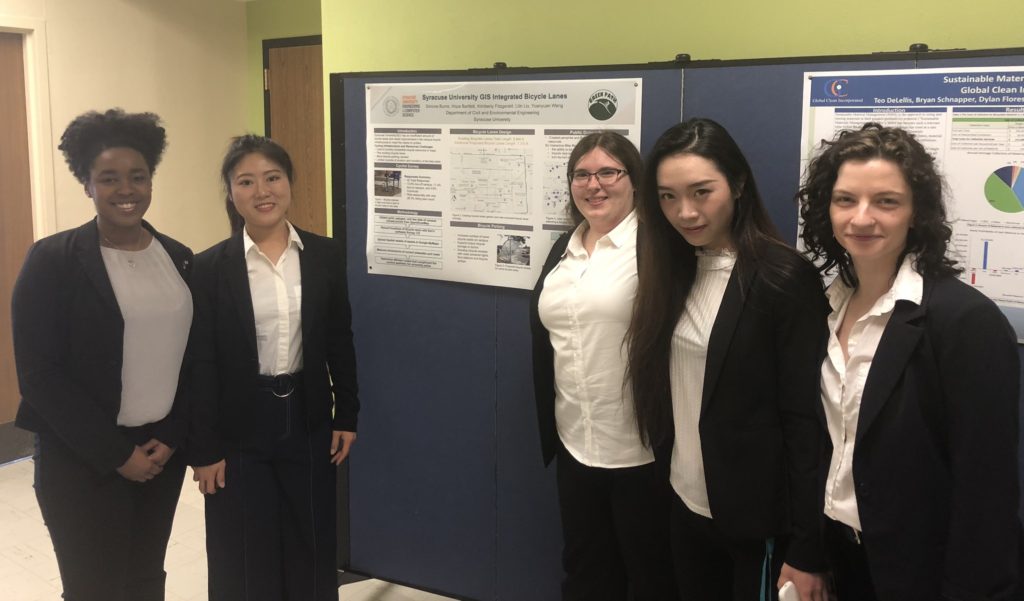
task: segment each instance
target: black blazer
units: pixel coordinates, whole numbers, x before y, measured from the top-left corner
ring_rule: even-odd
[[[816,270],[789,249],[769,248],[759,260],[791,265],[795,275],[782,291],[768,284],[762,276],[763,266],[737,264],[728,283],[709,341],[699,428],[710,510],[720,530],[731,537],[759,539],[787,535],[786,562],[801,570],[815,572],[824,571],[821,507],[817,473],[822,444],[819,423],[819,361],[827,304]]]
[[[55,435],[96,471],[109,474],[125,463],[136,446],[115,424],[121,403],[124,322],[100,252],[98,228],[94,219],[79,227],[41,239],[30,248],[14,288],[12,303],[12,321],[17,375],[22,397],[15,422],[18,427],[45,435]],[[186,425],[182,398],[181,385],[169,415],[153,426],[155,438],[173,448],[183,443]],[[142,222],[169,254],[181,277],[188,283],[193,254],[187,247],[155,231],[148,223]]]
[[[862,398],[854,450],[853,472],[863,539],[875,588],[881,601],[934,601],[938,599],[986,600],[1007,598],[1017,583],[1019,559],[1018,413],[1020,368],[1014,332],[999,309],[981,293],[953,277],[925,278],[922,305],[898,301],[872,361]],[[827,438],[821,482],[827,477],[832,442]],[[826,421],[822,410],[819,414],[823,428]]]
[[[566,232],[554,243],[546,259],[530,299],[529,318],[531,326],[533,378],[541,445],[542,456],[545,466],[549,465],[556,455],[560,444],[555,419],[555,392],[554,355],[549,333],[540,320],[538,306],[545,278],[560,261],[571,238],[572,232]]]
[[[193,283],[195,314],[190,346],[191,359],[189,461],[194,466],[210,465],[224,458],[223,443],[236,444],[247,442],[246,435],[254,426],[247,409],[255,393],[259,371],[254,314],[241,232],[196,256]],[[305,247],[299,252],[302,289],[301,305],[303,368],[307,417],[311,427],[332,421],[333,430],[356,431],[358,407],[356,368],[343,250],[341,242],[296,229]]]

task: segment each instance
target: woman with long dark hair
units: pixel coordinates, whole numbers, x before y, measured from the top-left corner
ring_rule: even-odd
[[[557,481],[563,533],[563,599],[585,601],[674,600],[665,529],[669,492],[652,450],[641,442],[625,377],[624,339],[636,288],[636,243],[639,231],[633,207],[643,163],[638,151],[628,139],[614,131],[588,134],[577,143],[568,161],[569,210],[576,228],[554,243],[533,293],[531,307],[534,381],[544,463],[557,460]]]
[[[358,405],[353,341],[342,248],[340,242],[297,229],[287,221],[294,167],[286,150],[269,138],[250,135],[234,138],[223,161],[222,174],[230,205],[241,222],[230,238],[197,255],[194,284],[195,322],[189,350],[194,357],[189,453],[199,487],[205,496],[210,601],[298,599],[316,601],[337,600],[335,469],[345,458],[355,440]]]
[[[675,493],[671,515],[672,558],[681,599],[775,599],[776,587],[792,580],[802,600],[824,599],[823,560],[820,539],[820,514],[815,476],[821,439],[816,419],[817,391],[815,374],[826,306],[815,268],[780,239],[765,210],[747,160],[724,127],[709,119],[692,119],[668,129],[655,144],[647,160],[645,184],[637,212],[646,231],[638,246],[639,283],[629,336],[629,373],[641,438],[653,447],[672,441],[670,480]]]
[[[932,157],[908,131],[869,124],[824,143],[820,153],[810,164],[799,196],[805,246],[821,263],[822,272],[839,271],[829,290],[828,343],[819,369],[824,429],[831,444],[822,463],[826,531],[840,601],[920,601],[940,599],[1015,599],[1020,565],[1018,502],[1018,436],[1019,360],[1014,332],[993,302],[957,277],[961,270],[946,252],[952,233],[942,201],[943,184]]]
[[[13,291],[12,314],[15,360],[22,399],[15,425],[37,433],[35,488],[43,519],[50,533],[66,599],[78,601],[155,600],[164,599],[164,559],[185,469],[184,456],[176,451],[184,441],[185,421],[179,382],[193,310],[187,282],[193,255],[188,248],[156,231],[143,217],[152,203],[154,173],[166,147],[166,133],[157,115],[112,109],[78,115],[64,131],[59,148],[95,208],[96,216],[81,226],[41,239],[30,249]]]

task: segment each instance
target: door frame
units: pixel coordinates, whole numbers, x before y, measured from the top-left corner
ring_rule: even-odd
[[[28,147],[30,210],[32,225],[32,239],[36,240],[57,232],[57,220],[53,160],[54,146],[51,134],[51,116],[45,20],[0,14],[0,32],[17,35],[21,38],[24,69],[26,123]],[[32,454],[34,436],[29,432],[19,429],[11,421],[0,424],[0,464],[26,457]]]
[[[267,84],[267,75],[269,68],[269,55],[271,49],[289,47],[318,45],[322,47],[322,35],[313,35],[309,36],[304,36],[285,38],[268,39],[262,41],[263,87],[264,119],[264,135],[268,137],[272,137],[270,105],[270,96],[269,87]]]
[[[52,136],[49,79],[47,59],[46,25],[44,20],[0,14],[0,31],[21,34],[23,41],[23,51],[25,59],[26,99],[28,128],[33,238],[37,240],[57,232],[57,216],[54,175],[54,145]]]
[[[363,578],[347,572],[351,562],[350,537],[349,469],[349,465],[352,460],[350,456],[338,469],[336,490],[337,500],[336,516],[337,558],[337,567],[339,571],[339,584],[357,581]],[[322,35],[317,35],[262,40],[263,70],[264,132],[267,137],[272,137],[272,130],[269,87],[267,83],[270,49],[303,46],[322,46]],[[330,232],[330,213],[327,214],[328,232]],[[327,198],[331,196],[328,191]]]

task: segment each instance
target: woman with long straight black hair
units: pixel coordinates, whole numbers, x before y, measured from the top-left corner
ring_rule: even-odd
[[[816,360],[822,335],[825,306],[821,285],[813,266],[780,239],[765,210],[747,160],[726,130],[713,120],[693,119],[668,129],[655,144],[647,160],[644,188],[637,210],[646,232],[638,245],[639,283],[629,337],[629,371],[640,434],[654,448],[673,440],[669,478],[675,493],[671,517],[672,558],[681,599],[775,599],[777,586],[792,581],[802,599],[817,601],[825,597],[816,473],[820,440],[816,417]]]

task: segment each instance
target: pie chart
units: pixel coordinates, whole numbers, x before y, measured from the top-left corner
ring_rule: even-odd
[[[984,190],[986,198],[992,207],[1002,212],[1009,213],[1016,213],[1024,211],[1024,167],[1017,165],[1012,165],[998,168],[986,180]]]

